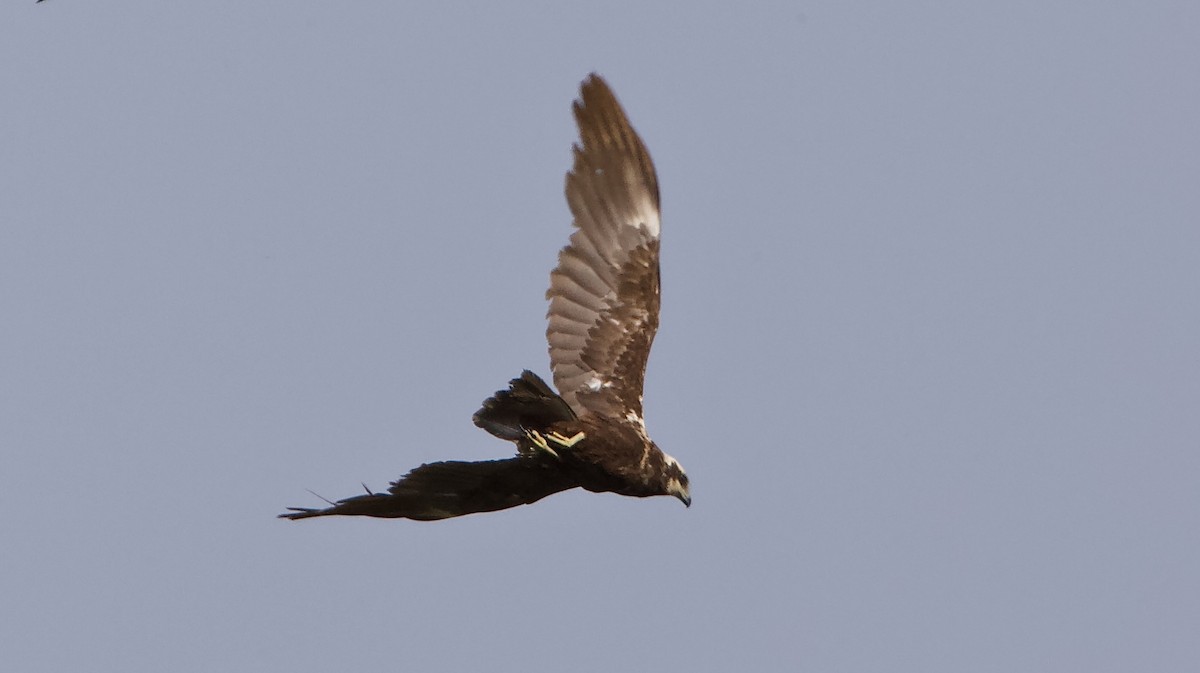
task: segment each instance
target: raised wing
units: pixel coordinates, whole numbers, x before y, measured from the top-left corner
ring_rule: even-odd
[[[660,297],[659,262],[660,211],[657,178],[650,156],[607,84],[594,73],[582,85],[580,97],[572,106],[582,141],[574,147],[574,164],[566,179],[566,195],[576,227],[551,274],[547,333],[553,377],[560,394],[579,416],[592,414],[641,422],[644,370],[658,324]]]

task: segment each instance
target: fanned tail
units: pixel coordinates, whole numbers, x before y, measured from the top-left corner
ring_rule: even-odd
[[[511,441],[519,441],[526,437],[526,430],[541,431],[555,423],[573,420],[577,417],[571,407],[540,378],[529,370],[524,370],[520,377],[512,380],[508,389],[499,391],[485,401],[472,418],[476,425],[497,437]]]

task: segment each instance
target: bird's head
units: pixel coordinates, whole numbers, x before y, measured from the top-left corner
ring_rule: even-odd
[[[678,498],[685,506],[690,507],[691,501],[688,476],[678,461],[669,455],[664,454],[665,459],[664,482],[665,494]]]

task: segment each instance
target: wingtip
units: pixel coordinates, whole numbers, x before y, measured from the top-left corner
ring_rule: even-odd
[[[322,510],[310,508],[299,508],[289,507],[287,512],[277,515],[277,518],[295,520],[319,516],[323,514]]]
[[[577,111],[586,109],[590,100],[594,100],[598,98],[615,98],[611,88],[604,77],[595,72],[588,74],[580,84],[580,95],[578,99],[574,101],[573,106]]]

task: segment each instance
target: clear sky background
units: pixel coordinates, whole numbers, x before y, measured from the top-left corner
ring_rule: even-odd
[[[691,671],[1191,671],[1200,656],[1200,4],[1192,2],[351,3],[6,1],[0,15],[0,665],[6,671]],[[591,70],[609,79],[657,161],[664,205],[662,325],[647,374],[646,409],[650,434],[689,469],[695,505],[570,491],[526,508],[435,523],[334,518],[291,523],[274,517],[285,508],[378,488],[425,460],[504,458],[512,448],[470,424],[477,404],[527,366],[547,377],[543,290],[571,222],[561,191],[575,133],[569,105]]]

